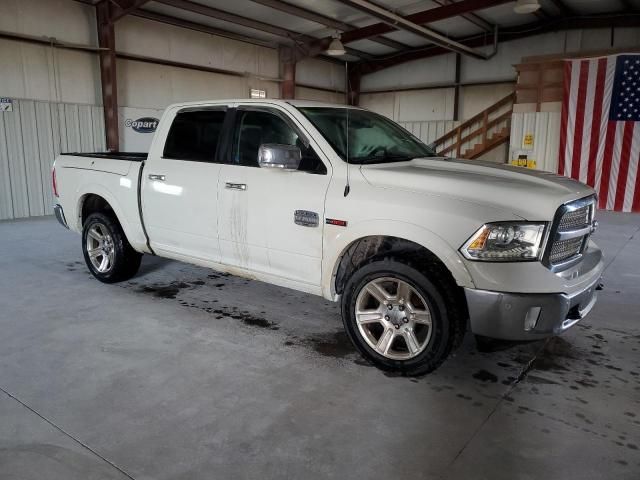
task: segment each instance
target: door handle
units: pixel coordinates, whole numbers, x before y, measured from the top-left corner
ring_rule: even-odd
[[[165,181],[165,175],[151,174],[149,174],[148,177],[151,180],[161,181]]]
[[[247,189],[247,185],[246,184],[234,183],[226,182],[225,184],[225,188],[230,189],[245,191]]]

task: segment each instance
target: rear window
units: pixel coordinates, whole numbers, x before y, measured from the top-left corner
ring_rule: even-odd
[[[181,112],[177,114],[170,128],[164,148],[163,157],[171,159],[196,161],[201,162],[215,162],[217,149],[225,116],[225,110],[204,110],[200,111],[193,111]]]

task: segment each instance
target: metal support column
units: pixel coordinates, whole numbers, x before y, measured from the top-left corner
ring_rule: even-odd
[[[455,85],[454,96],[453,119],[454,121],[458,121],[460,116],[460,96],[461,66],[461,54],[456,52],[455,59]]]
[[[295,95],[296,81],[295,83],[296,71],[296,53],[293,48],[284,46],[279,49],[279,53],[282,79],[281,86],[281,99],[294,99]]]
[[[106,146],[109,151],[119,151],[118,111],[117,90],[116,61],[114,25],[111,21],[109,1],[103,1],[96,5],[96,9],[98,36],[99,47],[106,50],[100,50],[100,66],[102,98],[103,102],[106,137]]]

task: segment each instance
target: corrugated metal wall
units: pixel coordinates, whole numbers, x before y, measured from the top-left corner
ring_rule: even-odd
[[[402,127],[409,131],[425,143],[430,144],[438,138],[452,130],[459,125],[460,121],[446,120],[436,120],[432,121],[428,121],[398,122]]]
[[[13,112],[0,112],[0,219],[8,219],[52,214],[53,197],[50,178],[53,161],[60,152],[104,150],[104,124],[102,107],[90,105],[24,100],[13,100]]]
[[[515,159],[519,153],[526,154],[528,158],[536,161],[537,169],[553,172],[557,172],[558,160],[561,116],[560,112],[514,112],[512,116],[509,159]],[[533,135],[533,145],[525,145],[525,135]]]

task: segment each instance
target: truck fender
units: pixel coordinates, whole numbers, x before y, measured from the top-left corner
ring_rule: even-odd
[[[348,248],[353,242],[368,236],[387,236],[401,238],[423,246],[436,256],[446,267],[450,271],[458,286],[474,288],[471,276],[456,250],[437,234],[423,227],[407,222],[381,219],[379,220],[370,220],[357,223],[349,224],[347,228],[330,225],[325,226],[325,244],[324,251],[332,253],[323,257],[322,266],[322,289],[324,298],[336,301],[338,296],[335,290],[335,275],[341,259]]]
[[[131,224],[125,214],[124,210],[110,190],[104,186],[96,183],[92,183],[84,185],[78,189],[77,194],[78,201],[75,214],[77,231],[82,232],[82,207],[86,196],[91,194],[100,196],[110,205],[128,240],[135,250],[141,251],[145,250],[145,242],[136,231],[135,226]]]

